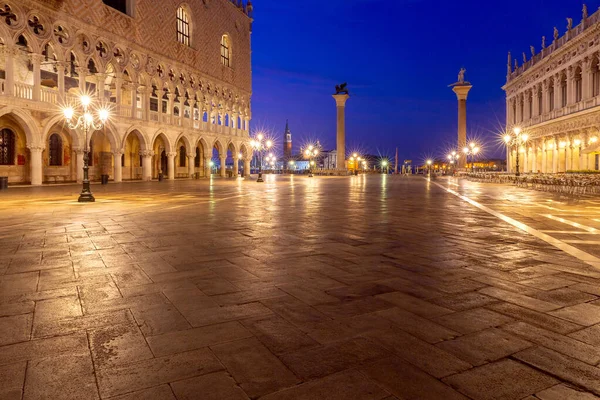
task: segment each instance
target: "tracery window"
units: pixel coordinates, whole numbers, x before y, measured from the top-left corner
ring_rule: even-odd
[[[580,70],[576,73],[575,80],[575,102],[578,102],[582,100],[582,75]]]
[[[49,141],[49,166],[62,166],[62,155],[63,151],[62,144],[62,140],[59,134],[55,133],[50,136]]]
[[[2,129],[0,132],[0,165],[14,165],[15,145],[15,136],[13,132],[9,129]]]
[[[181,146],[180,149],[179,162],[179,166],[181,167],[185,167],[186,165],[186,150],[185,146]]]
[[[231,48],[230,43],[228,35],[224,35],[222,36],[221,45],[221,61],[224,66],[228,67],[232,66],[230,64],[230,46]]]
[[[177,11],[177,41],[187,46],[190,46],[190,19],[188,14],[184,7],[179,7]]]

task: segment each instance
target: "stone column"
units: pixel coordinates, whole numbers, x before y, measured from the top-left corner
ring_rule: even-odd
[[[226,177],[226,156],[220,156],[220,176],[222,177]]]
[[[536,173],[537,173],[538,170],[537,165],[537,143],[534,141],[532,144],[531,163],[531,172]]]
[[[136,84],[132,83],[130,86],[131,106],[131,118],[136,119],[137,119],[137,92],[138,88]]]
[[[516,117],[515,121],[518,123],[523,121],[523,98],[522,94],[521,94],[517,96],[516,101]]]
[[[174,180],[175,178],[175,158],[177,154],[176,152],[169,152],[167,153],[168,161],[168,179],[170,180]]]
[[[561,95],[561,90],[560,83],[561,85],[560,79],[560,75],[555,73],[554,78],[554,109],[558,109],[562,108]]]
[[[145,181],[151,181],[152,179],[152,163],[153,151],[145,150],[144,151],[140,151],[140,155],[142,156],[142,180]]]
[[[193,176],[195,172],[195,155],[193,154],[191,155],[187,155],[188,161],[187,159],[188,165],[188,171],[189,179],[193,179]]]
[[[205,167],[205,172],[204,176],[206,177],[210,177],[211,175],[211,167],[210,163],[211,161],[211,157],[205,157],[205,164],[204,169]]]
[[[558,142],[556,138],[552,139],[552,173],[556,173],[558,172],[559,150]]]
[[[571,151],[571,146],[568,142],[565,146],[564,153],[565,151],[565,157],[564,164],[565,172],[570,169]]]
[[[233,177],[236,178],[238,177],[239,171],[239,159],[237,154],[236,153],[233,157]]]
[[[30,151],[31,158],[30,162],[31,174],[31,185],[37,186],[42,185],[42,180],[43,174],[42,167],[43,169],[42,160],[42,153],[44,149],[43,147],[34,145],[29,145],[27,146]]]
[[[41,97],[41,63],[43,59],[43,56],[39,54],[32,54],[31,58],[33,66],[33,85],[32,100],[36,101],[40,101]]]
[[[64,98],[65,94],[65,82],[64,78],[65,74],[65,70],[66,64],[62,61],[58,61],[56,64],[57,69],[58,89],[59,98]]]
[[[116,76],[118,77],[115,77],[115,101],[118,109],[119,107],[120,109],[122,102],[122,83],[123,85],[122,79],[120,76]]]
[[[590,59],[586,58],[582,64],[582,97],[584,101],[592,97],[592,83],[593,79],[592,78],[593,74],[592,69],[592,63]]]
[[[96,73],[94,77],[96,80],[96,94],[98,98],[102,103],[105,98],[105,74],[100,73]]]
[[[114,182],[122,182],[122,154],[124,154],[120,151],[114,151],[113,154],[113,160],[114,174],[113,179],[114,177]]]
[[[336,148],[337,158],[336,165],[336,169],[347,169],[346,165],[345,134],[345,106],[346,102],[350,96],[347,94],[336,94],[332,96],[336,100],[337,118],[337,127]]]
[[[473,85],[466,83],[460,83],[453,86],[453,90],[457,96],[458,104],[458,150],[461,151],[467,144],[466,140],[467,124],[467,107],[466,105],[468,94]],[[466,164],[466,157],[460,157],[458,160],[458,168],[465,168]]]
[[[584,149],[586,148],[587,144],[587,134],[583,134],[581,138],[581,142],[579,148],[579,170],[583,170],[587,169],[587,161],[586,163],[587,158],[587,154],[584,154]]]
[[[246,158],[245,160],[244,158],[244,177],[250,177],[251,165],[251,160],[250,158]]]
[[[542,83],[542,108],[541,113],[542,115],[548,112],[549,111],[548,96],[548,80],[544,80]]]
[[[81,148],[77,148],[75,149],[76,157],[76,179],[79,184],[83,181],[83,173],[84,155],[85,151]]]
[[[537,85],[533,87],[531,101],[533,102],[532,107],[532,114],[534,115],[530,115],[530,118],[533,118],[534,116],[538,116],[540,112],[539,111],[538,93],[539,89]]]
[[[543,141],[542,144],[542,162],[541,171],[542,173],[546,173],[547,171],[547,150],[545,141]]]
[[[86,77],[88,72],[87,68],[83,67],[76,67],[76,71],[78,75],[79,90],[83,93],[87,92],[86,91]]]
[[[525,146],[523,146],[522,160],[522,167],[521,172],[523,173],[527,173],[530,171],[529,166],[529,149]]]
[[[14,56],[17,50],[13,47],[6,47],[5,52],[5,84],[4,93],[8,95],[14,95]]]
[[[567,69],[567,105],[570,105],[575,103],[575,70],[573,66],[572,66]]]
[[[512,172],[512,168],[511,164],[512,160],[511,154],[511,150],[510,146],[506,146],[506,165],[507,171],[508,173]]]

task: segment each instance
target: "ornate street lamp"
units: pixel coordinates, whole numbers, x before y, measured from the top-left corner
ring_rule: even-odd
[[[304,157],[308,159],[309,159],[309,173],[308,177],[313,177],[313,173],[312,171],[315,164],[314,158],[319,154],[319,150],[317,146],[309,145],[303,152]]]
[[[433,160],[429,159],[426,161],[428,168],[428,175],[430,178],[431,174],[431,169],[432,161]]]
[[[89,132],[101,129],[108,119],[110,114],[108,108],[94,107],[90,95],[82,95],[79,99],[79,105],[75,107],[70,106],[63,108],[63,113],[66,120],[66,125],[71,129],[76,130],[80,128],[83,130],[85,138],[84,146],[83,184],[82,190],[78,199],[79,202],[94,202],[95,199],[90,189],[90,184],[88,170],[89,170],[88,139]]]
[[[270,139],[266,139],[263,133],[258,133],[255,138],[251,142],[251,146],[259,155],[259,170],[257,182],[264,182],[262,175],[262,168],[264,153],[270,149],[273,145],[273,143]]]
[[[474,171],[474,158],[480,151],[480,147],[478,147],[474,142],[470,142],[468,146],[463,148],[463,153],[465,154],[467,163],[468,165],[468,160],[470,155],[471,157],[471,168],[473,173]]]
[[[452,151],[447,157],[450,162],[451,165],[453,170],[453,176],[455,171],[455,166],[458,162],[459,157],[460,159],[460,155],[458,152],[454,151]]]
[[[516,146],[516,171],[515,176],[520,176],[519,165],[519,154],[521,146],[528,140],[528,135],[524,133],[521,133],[521,129],[518,127],[513,128],[513,134],[507,133],[503,138],[505,142],[509,149],[512,145]]]
[[[382,174],[385,168],[385,172],[387,175],[389,171],[388,168],[389,163],[387,159],[385,159],[381,161],[381,172]]]
[[[275,163],[277,160],[277,159],[273,153],[270,153],[266,158],[266,165],[271,167],[271,170],[273,170],[275,165]]]
[[[354,175],[358,175],[358,166],[359,162],[363,159],[356,153],[353,153],[350,159],[352,161],[354,169]]]

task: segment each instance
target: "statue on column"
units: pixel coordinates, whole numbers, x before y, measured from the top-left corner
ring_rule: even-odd
[[[458,75],[458,83],[465,83],[465,76],[466,70],[465,68],[461,68]]]
[[[335,86],[336,93],[335,93],[336,95],[341,94],[349,94],[349,92],[347,88],[347,83],[345,82],[343,83]]]
[[[554,27],[554,34],[553,32],[554,42],[556,42],[558,40],[559,36],[559,32],[557,27]]]

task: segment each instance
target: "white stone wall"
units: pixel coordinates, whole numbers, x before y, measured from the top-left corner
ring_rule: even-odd
[[[600,11],[590,16],[582,16],[581,22],[576,26],[571,26],[561,37],[556,31],[556,38],[543,49],[531,49],[535,53],[530,56],[523,55],[524,62],[520,65],[509,56],[507,78],[507,83],[503,88],[506,93],[506,130],[510,133],[516,126],[529,136],[528,141],[518,149],[514,147],[507,151],[509,169],[514,171],[516,167],[516,151],[519,151],[519,160],[520,172],[564,172],[570,170],[595,169],[595,156],[600,150],[600,133],[598,129],[600,121]]]

